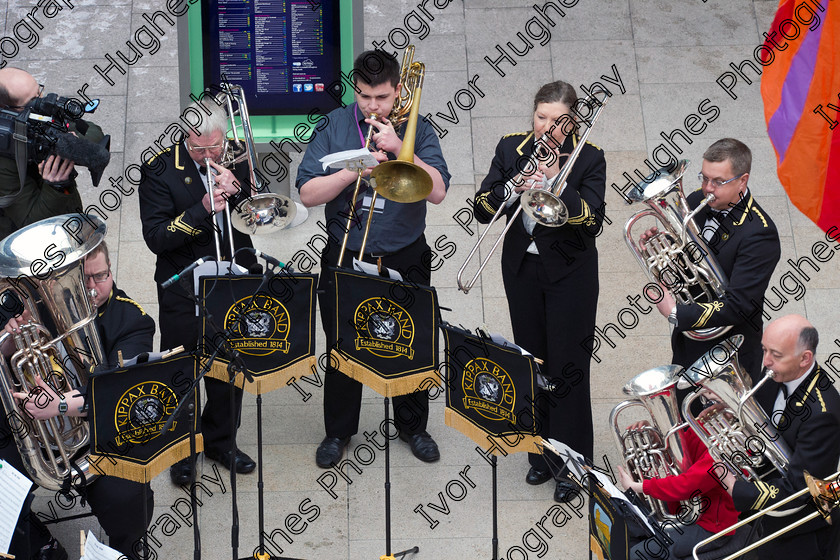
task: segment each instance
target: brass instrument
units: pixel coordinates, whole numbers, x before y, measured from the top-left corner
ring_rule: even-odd
[[[370,174],[370,183],[374,190],[360,248],[358,253],[360,260],[364,252],[371,227],[376,199],[378,195],[395,202],[406,203],[417,202],[426,198],[432,191],[432,179],[424,169],[413,163],[417,121],[419,117],[419,106],[425,70],[424,63],[413,61],[415,46],[409,45],[404,52],[400,73],[400,93],[395,102],[389,117],[391,123],[395,128],[407,122],[402,145],[397,160],[384,162],[374,167]],[[351,205],[337,265],[341,266],[355,213],[355,206],[364,170],[359,170],[352,198]],[[369,147],[374,128],[370,126],[365,141],[365,149]],[[372,113],[369,118],[376,120],[378,116]]]
[[[625,224],[625,240],[651,282],[663,284],[673,295],[677,303],[683,304],[698,303],[711,303],[724,295],[728,281],[705,241],[693,218],[710,202],[714,200],[714,194],[709,194],[693,211],[689,211],[688,204],[683,192],[682,178],[689,164],[688,160],[681,160],[671,174],[664,167],[635,186],[628,195],[632,202],[642,201],[650,207],[632,215]],[[644,242],[637,242],[632,232],[633,225],[647,215],[656,219],[663,225],[660,231]],[[684,335],[692,340],[702,341],[716,338],[731,330],[730,326],[683,331]]]
[[[687,425],[680,421],[676,392],[676,386],[683,368],[677,365],[668,365],[654,368],[639,374],[624,386],[623,392],[632,397],[614,407],[610,415],[610,421],[616,441],[630,475],[636,481],[658,478],[681,474],[684,456],[681,430]],[[640,429],[624,429],[619,427],[619,414],[632,407],[643,407],[650,418],[650,423]],[[645,501],[659,521],[678,520],[678,516],[668,512],[666,503],[647,495],[642,495]],[[689,501],[683,501],[684,506],[694,509],[696,505]]]
[[[9,419],[15,418],[15,441],[29,478],[38,485],[51,490],[67,489],[70,482],[94,479],[89,462],[89,425],[83,417],[61,416],[39,421],[31,418],[12,396],[13,391],[35,395],[38,391],[35,377],[40,377],[59,394],[85,387],[92,367],[104,362],[103,349],[95,323],[96,312],[91,293],[85,288],[84,257],[100,244],[106,232],[106,224],[93,215],[71,214],[44,219],[19,230],[0,241],[0,292],[13,292],[31,316],[30,321],[20,326],[18,334],[2,333],[0,346],[11,337],[17,349],[8,362],[0,356],[0,400]],[[81,225],[80,231],[72,232],[62,227],[70,221]],[[51,323],[56,327],[55,338],[45,324]],[[45,259],[51,259],[52,268],[45,272]]]
[[[830,513],[840,504],[840,482],[838,478],[840,471],[834,473],[824,480],[817,479],[811,475],[807,471],[803,471],[806,484],[805,488],[729,527],[695,545],[692,553],[694,560],[699,560],[698,553],[700,548],[748,524],[765,515],[769,515],[782,506],[799,498],[809,493],[814,500],[817,510],[808,515],[730,555],[720,560],[733,560],[820,516],[824,518],[831,525]]]
[[[249,197],[235,206],[232,218],[232,227],[239,231],[248,235],[260,235],[269,234],[290,227],[297,213],[297,205],[288,197],[272,192],[256,193],[262,188],[256,174],[257,164],[257,152],[255,147],[245,95],[241,86],[223,82],[221,86],[222,90],[216,97],[217,102],[224,106],[230,123],[229,130],[225,137],[225,147],[219,164],[227,168],[244,161],[248,168],[248,179],[251,190]],[[240,140],[239,127],[235,117],[239,117],[242,130],[242,137]]]
[[[395,104],[398,116],[397,123],[402,119],[400,113],[405,111],[406,105],[410,108],[402,145],[396,160],[382,162],[371,171],[370,180],[375,192],[389,200],[404,203],[418,202],[426,198],[432,192],[433,182],[428,173],[421,167],[413,163],[417,122],[419,115],[419,106],[426,67],[420,62],[412,62],[414,49],[411,44],[405,51],[401,71],[402,89],[406,89],[410,104],[403,99],[402,94]]]
[[[576,161],[608,98],[605,93],[603,101],[598,101],[599,107],[577,145],[548,189],[533,188],[523,193],[515,193],[513,188],[521,184],[521,172],[505,184],[506,196],[521,196],[519,206],[508,220],[506,225],[482,262],[470,282],[464,283],[462,278],[467,266],[490,230],[506,209],[507,200],[501,202],[499,207],[458,271],[457,280],[459,289],[466,294],[472,288],[483,270],[522,210],[540,225],[551,227],[558,227],[565,224],[568,219],[568,212],[565,204],[558,198]],[[536,169],[538,162],[547,159],[545,153],[540,151],[539,146],[548,147],[550,131],[541,136],[535,143],[534,151],[521,169]]]
[[[738,334],[715,346],[683,373],[680,388],[686,388],[689,382],[700,388],[686,397],[682,405],[683,416],[695,432],[706,445],[716,462],[723,461],[739,472],[746,471],[745,479],[752,482],[768,476],[772,472],[769,465],[783,475],[787,473],[792,453],[774,427],[773,422],[752,396],[766,381],[773,378],[775,374],[769,370],[763,379],[752,389],[750,377],[744,373],[738,362],[737,351],[743,341],[743,335]],[[690,411],[692,403],[700,397],[717,403],[695,418]]]

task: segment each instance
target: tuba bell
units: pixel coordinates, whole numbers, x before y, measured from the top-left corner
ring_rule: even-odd
[[[630,475],[636,481],[658,478],[680,474],[684,458],[684,445],[680,431],[687,425],[680,421],[676,392],[676,386],[683,368],[677,365],[668,365],[654,368],[639,374],[624,386],[623,392],[632,397],[614,407],[610,414],[610,424],[613,428],[617,445]],[[650,419],[649,425],[636,429],[625,430],[619,426],[619,416],[630,407],[641,407],[646,411]],[[683,516],[669,513],[666,503],[644,494],[644,500],[659,521],[676,520]],[[683,506],[695,510],[696,504],[684,500]]]
[[[627,195],[631,202],[644,202],[650,207],[632,215],[625,224],[625,241],[652,283],[663,283],[679,304],[710,303],[724,295],[728,281],[692,218],[715,198],[711,193],[696,209],[690,212],[682,186],[682,178],[689,164],[688,160],[681,160],[672,174],[664,167],[635,186]],[[661,223],[660,231],[645,242],[639,243],[631,230],[638,220],[651,215]],[[730,330],[731,326],[682,331],[687,338],[699,341],[710,340],[721,336]]]
[[[788,472],[792,452],[776,430],[772,421],[752,396],[765,382],[773,378],[775,374],[770,370],[752,389],[750,377],[744,373],[738,362],[737,352],[745,337],[739,334],[731,337],[715,346],[683,373],[679,388],[687,388],[690,383],[699,389],[686,397],[682,406],[683,416],[698,436],[705,443],[716,462],[724,462],[750,482],[764,478],[775,470],[784,475]],[[696,417],[691,412],[691,404],[700,397],[715,403]]]
[[[0,356],[0,399],[14,429],[15,441],[29,477],[38,485],[53,490],[68,489],[71,482],[92,480],[89,460],[89,426],[84,418],[67,416],[38,421],[31,418],[12,396],[13,391],[32,394],[38,375],[58,393],[84,388],[92,368],[104,362],[103,349],[95,323],[96,311],[90,292],[86,288],[83,264],[85,256],[101,243],[107,230],[104,223],[95,216],[72,214],[42,220],[19,230],[0,242],[0,294],[13,293],[32,317],[15,335],[4,333],[0,337],[0,346],[11,336],[17,349],[7,362]],[[74,228],[64,227],[72,223]]]

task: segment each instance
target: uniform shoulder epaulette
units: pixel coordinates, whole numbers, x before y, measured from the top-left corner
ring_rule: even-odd
[[[165,148],[165,149],[158,152],[147,160],[145,164],[149,165],[159,156],[164,153],[170,151],[170,148]]]
[[[587,141],[586,144],[590,145],[600,151],[603,151],[603,149],[599,146],[589,141]]]
[[[515,133],[510,133],[505,135],[501,138],[506,138],[516,136],[524,136],[530,133],[528,132],[513,132]]]
[[[116,296],[116,300],[134,305],[138,308],[142,315],[146,315],[145,311],[140,304],[131,299],[131,298],[119,296]]]

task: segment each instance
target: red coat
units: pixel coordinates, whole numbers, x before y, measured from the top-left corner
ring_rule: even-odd
[[[682,431],[685,455],[681,474],[657,479],[643,480],[643,493],[654,498],[669,502],[669,512],[676,513],[680,507],[679,501],[690,500],[699,504],[702,512],[696,522],[701,527],[712,533],[716,533],[738,522],[738,513],[735,509],[732,498],[713,475],[708,472],[715,463],[705,445],[691,429],[687,428]],[[688,516],[680,520],[687,524],[691,524],[695,521]]]

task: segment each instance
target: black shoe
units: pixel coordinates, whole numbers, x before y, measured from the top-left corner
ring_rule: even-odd
[[[174,463],[170,468],[170,477],[173,483],[177,485],[184,485],[190,482],[191,478],[190,457]]]
[[[247,474],[253,472],[256,467],[256,464],[251,457],[237,448],[235,451],[235,462],[236,472],[240,474]],[[222,464],[224,467],[229,468],[231,459],[231,452],[228,451],[221,453],[211,450],[205,450],[205,455],[209,458]]]
[[[321,468],[329,468],[333,465],[338,463],[342,456],[344,448],[349,444],[350,436],[343,438],[325,437],[319,446],[316,452],[316,464]]]
[[[33,558],[36,560],[68,560],[68,554],[64,548],[55,538],[51,537],[47,545],[43,546]]]
[[[530,485],[540,485],[546,482],[552,478],[552,474],[549,469],[542,470],[537,468],[538,467],[531,466],[525,478],[526,483]]]
[[[574,484],[566,480],[558,480],[556,486],[554,494],[554,501],[561,503],[566,503],[572,501],[575,497],[580,495],[580,489]]]
[[[440,460],[440,453],[437,445],[430,435],[425,431],[418,434],[409,435],[404,432],[400,432],[400,439],[409,443],[414,456],[424,462],[434,462]]]

